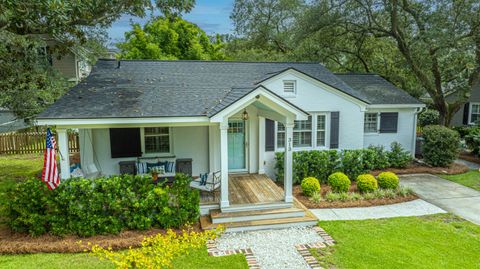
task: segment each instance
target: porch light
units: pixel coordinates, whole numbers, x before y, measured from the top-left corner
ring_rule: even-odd
[[[246,110],[245,109],[242,115],[242,119],[245,121],[248,120],[249,115],[248,114]]]

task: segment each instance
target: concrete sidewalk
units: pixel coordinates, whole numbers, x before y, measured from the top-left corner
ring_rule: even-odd
[[[447,212],[438,207],[420,199],[412,201],[389,205],[367,207],[347,208],[339,208],[317,209],[310,209],[311,212],[316,215],[319,220],[358,220],[369,219],[390,218],[394,217],[417,216],[441,213],[445,213]]]
[[[445,210],[460,216],[476,224],[480,225],[480,192],[456,183],[446,180],[434,175],[426,174],[416,174],[412,175],[404,175],[400,176],[400,185],[411,188],[419,197]]]

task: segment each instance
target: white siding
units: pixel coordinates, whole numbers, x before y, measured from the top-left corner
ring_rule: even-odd
[[[208,127],[204,126],[202,127],[197,126],[193,127],[172,127],[173,145],[173,152],[176,158],[192,158],[192,172],[194,176],[209,171],[208,154]],[[104,175],[112,175],[120,173],[118,162],[128,160],[136,160],[136,158],[111,158],[110,143],[109,129],[93,129],[92,131],[94,152],[93,157],[96,162],[98,170]]]
[[[368,109],[367,112],[381,113],[382,112],[398,112],[398,124],[397,133],[364,133],[364,147],[368,147],[370,145],[381,145],[388,149],[389,149],[392,142],[397,142],[401,143],[405,150],[411,151],[412,148],[414,127],[415,111],[414,109]]]

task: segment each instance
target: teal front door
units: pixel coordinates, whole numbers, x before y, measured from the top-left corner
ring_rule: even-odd
[[[245,122],[242,120],[229,120],[228,137],[228,165],[229,171],[246,171],[246,164],[245,143],[246,139],[245,132]]]

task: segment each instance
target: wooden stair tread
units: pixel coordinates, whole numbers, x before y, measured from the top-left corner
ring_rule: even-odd
[[[257,226],[270,225],[287,224],[292,223],[311,222],[315,222],[318,220],[314,217],[307,216],[303,217],[284,218],[274,219],[259,220],[247,221],[234,222],[218,224],[213,224],[209,216],[204,216],[200,219],[201,223],[202,229],[213,229],[221,225],[225,226],[227,229],[230,228],[244,227]]]
[[[259,210],[250,211],[228,212],[220,212],[222,211],[218,209],[214,210],[211,210],[210,213],[211,218],[229,218],[233,217],[252,216],[263,215],[274,214],[289,213],[293,213],[298,212],[303,210],[298,208],[292,207],[288,208],[271,209]]]

